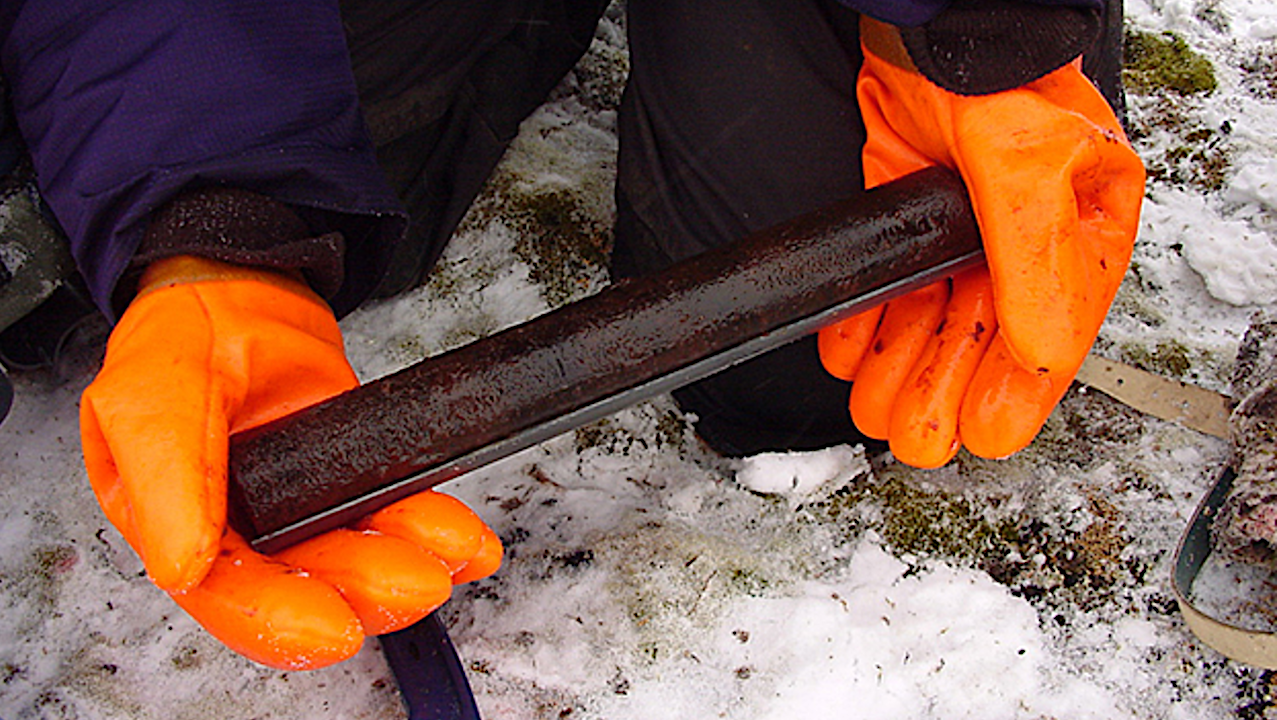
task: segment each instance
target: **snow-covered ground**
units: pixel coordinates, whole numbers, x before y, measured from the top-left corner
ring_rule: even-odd
[[[663,397],[544,444],[446,486],[482,514],[508,544],[507,564],[497,576],[463,589],[444,610],[486,718],[1212,718],[1277,716],[1272,673],[1231,663],[1193,640],[1178,614],[1169,586],[1170,555],[1193,507],[1229,456],[1226,443],[1133,412],[1097,393],[1075,387],[1032,447],[1004,462],[962,457],[943,470],[921,472],[847,448],[728,462],[702,449],[674,405]],[[0,430],[0,718],[401,718],[393,680],[374,641],[353,661],[312,673],[286,673],[259,667],[221,648],[146,580],[138,561],[98,511],[80,463],[75,403],[94,372],[95,346],[89,343],[54,374],[17,376],[18,403]],[[1156,167],[1132,272],[1097,346],[1100,353],[1226,391],[1231,359],[1253,311],[1277,302],[1277,11],[1268,0],[1126,0],[1129,26],[1149,32],[1174,31],[1213,63],[1219,87],[1209,96],[1131,96],[1131,123],[1146,161]],[[619,16],[612,13],[586,60],[553,101],[535,115],[427,287],[363,309],[342,322],[352,363],[367,380],[601,288],[615,142],[608,109],[625,66]],[[529,237],[557,248],[550,259],[530,253]]]

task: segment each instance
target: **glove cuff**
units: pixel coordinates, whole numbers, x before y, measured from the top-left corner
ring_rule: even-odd
[[[302,279],[301,272],[248,267],[195,256],[181,255],[155,261],[146,268],[138,282],[138,292],[135,300],[162,289],[179,285],[208,282],[251,281],[276,287],[321,304],[325,303]]]
[[[343,259],[347,247],[340,232],[315,233],[291,206],[265,195],[235,187],[211,186],[183,191],[153,213],[140,244],[116,292],[116,304],[124,306],[137,287],[138,279],[145,269],[160,260],[177,256],[197,256],[241,266],[301,271],[310,287],[323,296],[331,297],[340,287],[344,276]]]
[[[959,95],[986,95],[1016,88],[1034,81],[1060,68],[1089,50],[1099,36],[1102,25],[1100,11],[1093,9],[1020,3],[1007,0],[956,0],[947,9],[931,21],[917,27],[899,28],[862,16],[862,43],[877,56],[899,67],[919,73],[935,85]]]

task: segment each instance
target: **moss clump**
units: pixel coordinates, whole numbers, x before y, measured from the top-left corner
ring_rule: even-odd
[[[1175,339],[1165,339],[1157,343],[1152,349],[1134,344],[1125,344],[1122,348],[1123,359],[1127,362],[1150,372],[1177,378],[1182,378],[1188,374],[1192,365],[1190,349]]]
[[[189,645],[185,645],[180,647],[171,654],[169,660],[173,667],[178,670],[188,670],[196,668],[201,664],[201,660],[198,649]]]
[[[1113,303],[1112,312],[1115,316],[1129,317],[1149,328],[1159,328],[1167,322],[1163,312],[1153,301],[1151,296],[1159,292],[1158,285],[1146,281],[1144,264],[1137,258],[1132,260],[1126,278],[1120,287]],[[1097,340],[1094,350],[1102,350],[1106,344],[1110,344],[1102,337]]]
[[[579,296],[590,280],[607,267],[611,248],[611,230],[597,222],[581,204],[581,199],[569,190],[552,190],[535,194],[519,194],[508,197],[507,222],[519,231],[514,252],[531,267],[531,279],[542,287],[545,298],[553,306],[558,306]]]
[[[727,574],[729,584],[733,595],[742,594],[753,597],[762,597],[771,586],[766,576],[755,569],[743,567],[731,567]]]
[[[1173,183],[1187,184],[1209,191],[1220,191],[1225,185],[1232,162],[1232,155],[1226,149],[1215,147],[1213,143],[1204,143],[1200,145],[1183,145],[1171,149],[1164,155],[1165,163],[1154,164],[1149,173],[1156,179],[1160,179]],[[1189,135],[1207,134],[1213,139],[1213,132],[1203,129]]]
[[[1129,542],[1118,525],[1111,518],[1104,517],[1086,527],[1083,531],[1068,547],[1069,551],[1066,556],[1058,559],[1060,566],[1071,570],[1072,574],[1065,579],[1100,587],[1108,587],[1118,582],[1124,569],[1122,555]]]
[[[583,104],[595,111],[615,110],[619,107],[630,68],[628,54],[623,48],[614,46],[596,37],[590,49],[573,70],[573,77],[576,82],[576,94]]]
[[[1112,503],[1099,496],[1090,497],[1090,522],[1065,529],[1062,524],[1027,515],[998,517],[962,495],[919,485],[919,471],[892,465],[878,471],[875,480],[847,488],[823,503],[806,506],[814,521],[845,528],[849,537],[858,537],[865,527],[875,529],[892,555],[925,565],[926,559],[935,558],[979,568],[1013,592],[1029,600],[1050,604],[1060,602],[1089,609],[1107,601],[1122,581],[1134,570],[1122,558],[1129,541],[1122,530],[1120,513]]]
[[[1135,120],[1130,130],[1132,142],[1146,144],[1159,136],[1170,135],[1174,139],[1160,142],[1157,155],[1149,153],[1146,166],[1150,180],[1177,186],[1186,186],[1206,191],[1218,191],[1224,187],[1232,166],[1233,154],[1227,140],[1229,129],[1226,125],[1217,129],[1206,127],[1187,110],[1182,99],[1163,95],[1155,99]]]
[[[1145,429],[1145,418],[1140,414],[1103,393],[1089,392],[1069,392],[1061,402],[1041,435],[1040,449],[1061,462],[1080,468],[1090,468],[1138,439]]]
[[[634,448],[678,448],[683,446],[690,427],[686,418],[681,414],[672,410],[663,411],[653,407],[650,412],[645,412],[643,416],[644,421],[640,427],[628,428],[613,417],[608,417],[576,429],[574,436],[576,453],[581,453],[595,447],[611,454],[630,454]]]
[[[1209,60],[1189,47],[1182,37],[1170,32],[1158,34],[1136,31],[1127,31],[1124,42],[1125,62],[1123,77],[1127,88],[1146,93],[1169,91],[1182,96],[1209,94],[1217,88],[1217,81],[1213,67]]]
[[[900,551],[922,555],[941,556],[973,560],[988,553],[1002,554],[1019,535],[1013,522],[992,523],[978,512],[963,498],[941,493],[928,493],[894,479],[884,485],[880,496],[889,509],[881,533],[890,545]]]
[[[1124,81],[1133,101],[1142,107],[1141,112],[1131,114],[1130,138],[1135,144],[1146,146],[1145,158],[1149,179],[1154,182],[1212,192],[1224,188],[1232,166],[1233,154],[1228,142],[1229,126],[1209,127],[1202,122],[1196,109],[1198,97],[1210,94],[1217,86],[1214,68],[1208,59],[1192,50],[1182,38],[1172,33],[1159,34],[1128,30],[1125,40],[1126,64],[1124,70]]]
[[[876,481],[860,483],[843,490],[827,501],[807,508],[819,519],[846,527],[853,536],[859,533],[860,524],[855,517],[862,505],[869,503],[881,509],[881,517],[871,523],[893,554],[954,559],[973,562],[984,556],[1005,554],[1018,540],[1018,531],[1013,521],[992,522],[979,512],[964,498],[940,491],[928,491],[884,469]]]
[[[489,263],[477,263],[466,257],[451,259],[445,257],[436,264],[426,279],[428,297],[442,297],[470,292],[472,288],[486,286],[497,277],[497,268]]]
[[[589,208],[581,190],[574,188],[528,188],[517,174],[507,172],[494,177],[464,219],[458,233],[478,231],[497,219],[511,229],[517,238],[513,249],[517,257],[529,266],[531,280],[538,285],[543,296],[552,308],[580,298],[600,278],[605,276],[611,254],[612,234],[610,224],[602,222]]]

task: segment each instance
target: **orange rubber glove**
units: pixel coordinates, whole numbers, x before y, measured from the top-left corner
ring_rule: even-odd
[[[143,276],[139,293],[111,334],[102,370],[81,398],[81,433],[88,476],[103,511],[141,557],[152,580],[220,641],[255,661],[281,669],[315,669],[346,659],[359,650],[365,636],[397,630],[421,619],[449,598],[453,584],[485,577],[499,567],[503,548],[494,533],[461,502],[433,491],[421,493],[371,515],[354,528],[326,533],[269,558],[256,553],[225,524],[227,483],[226,461],[229,436],[349,389],[358,382],[345,357],[339,328],[328,306],[299,280],[277,273],[180,256],[152,264]]]
[[[981,457],[1005,457],[1029,444],[1066,391],[1096,337],[1131,258],[1143,194],[1144,170],[1107,103],[1074,62],[1018,89],[981,96],[957,96],[931,83],[913,67],[894,27],[862,17],[861,30],[864,61],[858,83],[858,96],[868,135],[863,157],[866,186],[872,187],[936,164],[957,170],[967,185],[983,240],[988,271],[969,272],[823,330],[819,339],[822,362],[833,375],[854,382],[849,405],[853,419],[864,434],[888,441],[898,460],[921,467],[936,467],[949,461],[962,445]]]

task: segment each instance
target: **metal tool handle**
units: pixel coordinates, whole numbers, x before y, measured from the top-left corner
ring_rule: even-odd
[[[695,257],[650,277],[618,283],[595,295],[466,346],[432,358],[231,439],[231,523],[261,551],[270,552],[347,523],[374,510],[649,397],[682,386],[982,260],[980,240],[964,186],[954,173],[935,167]]]
[[[395,677],[409,720],[480,720],[480,713],[460,658],[438,613],[433,613],[408,628],[378,636],[384,655]]]

